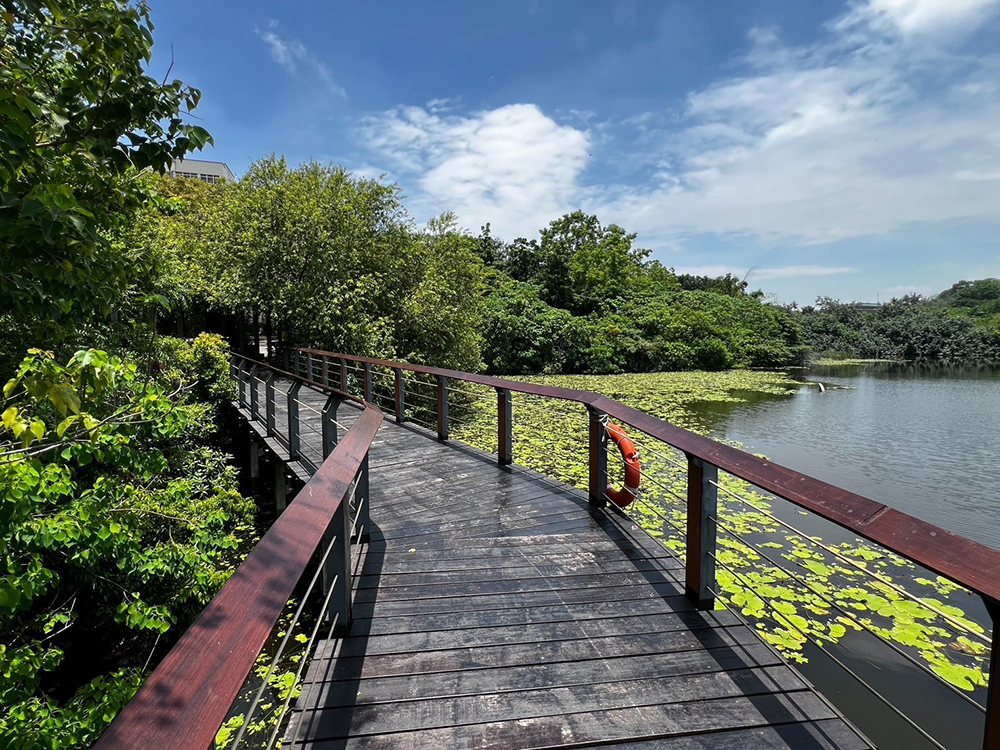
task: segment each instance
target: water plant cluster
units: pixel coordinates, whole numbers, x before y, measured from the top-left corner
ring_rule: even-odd
[[[850,645],[855,638],[878,638],[883,648],[896,651],[954,687],[967,692],[985,691],[990,637],[976,614],[978,602],[970,592],[892,553],[831,526],[829,533],[799,532],[798,527],[814,528],[817,518],[730,475],[719,472],[717,606],[731,608],[754,625],[768,642],[793,661],[806,661],[805,643]],[[524,380],[598,392],[693,431],[704,431],[692,407],[693,403],[742,401],[747,393],[792,394],[799,385],[782,372],[730,371],[715,373],[695,372],[600,376],[548,376]],[[588,414],[582,405],[514,393],[513,398],[514,453],[516,462],[584,489],[588,486]],[[641,455],[643,479],[640,497],[626,512],[681,557],[684,553],[686,462],[683,454],[633,428],[627,428]],[[452,437],[486,450],[496,449],[496,396],[492,389],[460,383],[454,397]],[[612,483],[620,480],[622,464],[616,449],[607,459]]]

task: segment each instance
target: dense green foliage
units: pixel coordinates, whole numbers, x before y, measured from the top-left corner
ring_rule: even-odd
[[[16,748],[76,746],[91,742],[133,693],[162,636],[190,622],[216,591],[238,560],[239,546],[252,534],[253,504],[236,491],[235,475],[224,454],[205,445],[215,429],[212,403],[196,400],[199,395],[220,403],[232,397],[224,341],[205,335],[191,344],[173,340],[155,378],[135,366],[96,350],[80,351],[64,364],[43,352],[33,349],[4,388],[0,445],[0,692],[0,746]]]
[[[982,324],[1000,336],[1000,280],[994,277],[971,281],[960,281],[938,295],[932,302],[945,307],[954,314],[968,317]]]
[[[232,398],[225,340],[204,334],[190,343],[155,336],[155,313],[169,302],[161,291],[175,287],[165,255],[130,241],[138,215],[151,201],[152,172],[163,171],[173,159],[209,142],[208,132],[183,120],[201,95],[178,81],[159,81],[147,73],[152,41],[148,6],[131,0],[0,0],[0,347],[0,365],[7,381],[0,407],[0,741],[2,748],[84,747],[92,744],[170,645],[227,579],[254,533],[254,504],[239,494],[219,426],[219,406]]]
[[[161,200],[143,216],[131,239],[168,268],[162,293],[180,310],[213,310],[245,318],[254,315],[273,322],[285,342],[467,368],[478,366],[482,271],[474,239],[456,230],[450,216],[433,221],[424,232],[415,232],[401,205],[398,187],[352,176],[341,168],[310,163],[291,170],[283,159],[267,158],[252,165],[245,176],[235,183],[211,186],[187,180],[162,180],[158,186]]]
[[[824,298],[818,300],[817,306],[804,308],[799,316],[812,350],[818,353],[846,357],[927,361],[946,360],[971,360],[1000,361],[1000,334],[966,315],[956,315],[950,307],[914,295],[888,302],[875,310],[862,310],[857,305]]]
[[[201,94],[178,81],[158,82],[143,70],[151,55],[152,39],[148,8],[142,3],[113,0],[0,0],[0,253],[0,320],[34,336],[57,337],[68,323],[110,312],[129,280],[152,272],[146,258],[113,241],[114,233],[144,201],[145,192],[136,172],[145,168],[164,169],[172,159],[211,140],[202,128],[184,123],[179,110],[195,107]]]
[[[553,222],[541,232],[539,241],[519,239],[506,245],[492,237],[487,226],[480,238],[480,255],[495,268],[483,329],[486,370],[497,373],[582,372],[602,373],[782,366],[795,363],[804,352],[800,326],[787,310],[763,302],[761,293],[745,293],[746,284],[731,276],[718,278],[678,276],[655,261],[647,261],[648,251],[632,247],[636,236],[615,225],[603,227],[596,218],[577,211]]]

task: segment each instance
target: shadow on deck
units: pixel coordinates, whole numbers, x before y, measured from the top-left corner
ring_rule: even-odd
[[[533,748],[591,746],[641,748],[821,749],[871,747],[769,646],[728,611],[698,612],[684,595],[682,564],[670,551],[615,509],[593,509],[584,493],[518,466],[498,467],[495,456],[452,443],[442,443],[420,427],[384,422],[370,453],[372,538],[356,569],[353,626],[347,639],[321,643],[311,665],[291,724],[300,723],[296,748]],[[301,396],[320,405],[325,397],[304,389]],[[337,418],[348,425],[353,411],[347,407]]]

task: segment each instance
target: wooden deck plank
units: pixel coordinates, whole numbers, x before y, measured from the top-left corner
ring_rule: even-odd
[[[728,613],[718,612],[719,617],[705,617],[700,613],[689,613],[665,615],[620,615],[603,620],[578,620],[522,625],[510,625],[455,631],[447,630],[415,632],[390,635],[374,635],[363,639],[348,639],[343,644],[339,654],[349,656],[428,652],[466,647],[484,647],[569,639],[577,637],[614,639],[622,636],[722,628],[727,625],[735,625],[739,622]],[[317,649],[320,659],[328,649]]]
[[[486,683],[493,692],[603,682],[702,673],[738,668],[783,666],[781,658],[751,638],[747,631],[723,632],[716,630],[699,640],[697,636],[682,632],[643,634],[637,637],[616,639],[605,644],[588,639],[508,646],[476,647],[418,654],[406,654],[332,659],[324,663],[325,669],[312,670],[309,686],[323,685],[330,689],[364,694],[366,702],[412,698],[414,686],[411,677],[420,675],[419,695],[424,698],[435,695],[459,695],[480,692]],[[792,681],[797,689],[805,687],[797,677]]]
[[[521,748],[525,750],[556,747],[570,747],[601,742],[656,738],[772,726],[788,723],[812,722],[836,717],[829,708],[809,692],[727,697],[717,699],[579,712],[455,726],[439,727],[400,733],[366,735],[355,732],[347,741],[325,738],[309,741],[306,746],[320,750],[364,748],[368,750],[386,748],[401,750],[425,748],[452,748],[459,750],[478,748]],[[322,712],[315,717],[322,722]]]
[[[432,693],[425,699],[413,700],[412,693],[384,708],[381,703],[372,704],[361,702],[338,708],[323,708],[312,723],[313,737],[322,738],[350,735],[383,734],[509,721],[553,717],[574,713],[652,706],[789,692],[788,683],[794,684],[786,670],[732,669],[666,677],[617,681],[612,678],[601,681],[599,672],[592,682],[567,686],[552,685],[543,679],[543,688],[492,693],[489,679],[469,680],[466,688],[471,693],[439,696]],[[326,692],[341,705],[351,699],[342,692]],[[467,678],[480,676],[463,674]],[[409,680],[411,690],[416,686]]]
[[[349,638],[321,643],[310,665],[288,733],[299,731],[296,748],[532,748],[595,745],[641,750],[863,748],[870,745],[813,693],[800,675],[731,612],[698,612],[683,594],[683,565],[671,552],[616,509],[593,509],[584,493],[520,467],[499,467],[494,455],[439,440],[423,428],[385,422],[370,454],[372,538],[356,565],[354,619]],[[320,432],[314,428],[303,439],[307,457],[320,450]],[[319,409],[327,397],[304,387],[299,397]],[[357,411],[348,403],[336,415],[345,428]]]

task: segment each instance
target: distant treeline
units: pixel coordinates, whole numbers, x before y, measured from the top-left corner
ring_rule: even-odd
[[[459,229],[452,214],[444,214],[418,230],[404,209],[398,187],[351,175],[345,169],[310,163],[292,169],[280,158],[258,160],[237,182],[210,185],[191,180],[158,179],[157,197],[123,241],[158,262],[156,290],[172,309],[165,326],[193,333],[221,317],[239,322],[239,338],[249,342],[258,333],[280,342],[494,373],[604,373],[787,366],[802,362],[810,352],[860,357],[920,359],[997,359],[998,281],[962,282],[933,300],[906,296],[871,312],[826,298],[805,309],[772,304],[736,276],[706,277],[674,273],[635,244],[636,234],[577,210],[541,228],[537,238],[498,239],[487,224],[477,237]],[[235,341],[236,328],[224,331]]]
[[[291,169],[281,158],[258,161],[236,183],[209,185],[189,180],[158,180],[158,197],[125,241],[159,262],[157,291],[171,307],[167,329],[198,330],[220,313],[281,342],[495,373],[594,373],[780,366],[794,363],[806,350],[802,329],[791,311],[767,303],[736,277],[696,277],[676,274],[634,245],[636,235],[578,211],[552,222],[536,239],[498,240],[487,225],[478,237],[459,230],[449,213],[417,231],[402,207],[398,187],[352,176],[343,169],[310,164]]]
[[[483,325],[483,359],[490,373],[607,373],[697,369],[716,370],[737,367],[772,367],[793,364],[806,351],[802,329],[788,310],[764,302],[761,292],[747,293],[746,283],[731,275],[715,278],[677,274],[649,257],[649,251],[634,247],[635,236],[616,225],[602,226],[597,217],[577,211],[550,223],[537,240],[519,239],[507,244],[492,237],[488,225],[478,239],[479,253],[487,267],[490,285]]]
[[[973,281],[961,281],[934,297],[910,295],[891,301],[874,309],[821,297],[816,305],[803,308],[797,315],[802,324],[809,347],[814,353],[836,356],[924,361],[1000,361],[1000,279],[989,278]]]

